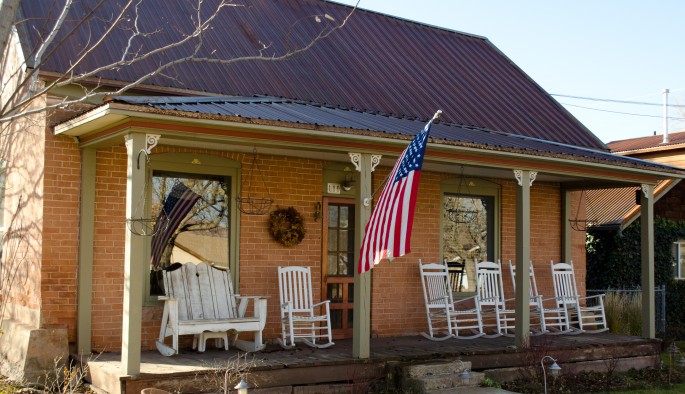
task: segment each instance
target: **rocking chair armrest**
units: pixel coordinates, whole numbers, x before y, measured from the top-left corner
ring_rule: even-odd
[[[454,300],[453,304],[456,304],[454,305],[468,301],[474,301],[478,306],[479,302],[479,297],[476,295],[468,297],[467,297]]]
[[[330,304],[330,300],[326,300],[322,301],[318,303],[313,304],[312,307],[314,308],[322,305],[329,304]]]
[[[174,297],[164,296],[158,296],[158,300],[161,301],[172,300],[173,298]]]
[[[578,300],[585,300],[597,298],[604,298],[605,294],[596,294],[598,295],[586,296],[582,297],[578,296]]]
[[[563,296],[561,297],[556,297],[546,298],[542,298],[542,301],[550,301],[555,300],[553,301],[558,301],[563,299],[574,298],[578,299],[578,296]]]

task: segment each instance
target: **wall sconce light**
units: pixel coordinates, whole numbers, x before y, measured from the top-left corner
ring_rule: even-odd
[[[253,388],[242,378],[241,377],[241,381],[233,388],[237,390],[237,394],[248,394],[248,389]]]
[[[322,203],[317,201],[315,204],[315,209],[313,215],[315,222],[322,218],[321,204]]]
[[[546,370],[544,364],[544,360],[548,358],[549,359],[553,361],[553,363],[549,368],[550,372],[555,379],[559,374],[561,370],[560,366],[557,363],[555,359],[550,356],[544,356],[541,360],[541,364],[543,372],[544,386],[544,393],[547,394],[546,372]]]
[[[350,191],[353,187],[355,182],[354,180],[354,176],[352,172],[347,172],[346,170],[345,179],[342,184],[342,188],[346,191]]]
[[[464,385],[469,385],[471,379],[471,375],[470,371],[466,368],[465,363],[460,359],[457,360],[461,365],[462,371],[460,372],[459,377],[461,381]]]

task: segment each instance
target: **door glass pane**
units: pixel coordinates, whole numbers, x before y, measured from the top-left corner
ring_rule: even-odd
[[[443,199],[443,226],[442,230],[443,238],[443,258],[448,262],[465,263],[465,271],[462,276],[461,291],[468,292],[475,292],[475,260],[480,261],[494,259],[493,251],[494,247],[494,217],[493,212],[494,198],[490,196],[484,196],[453,194],[444,194]]]
[[[678,242],[679,256],[678,261],[679,265],[678,274],[677,278],[681,278],[685,277],[685,242],[680,242],[679,244]]]
[[[332,329],[342,329],[343,327],[342,321],[343,317],[343,310],[332,310],[330,311],[331,321],[331,325]]]
[[[340,206],[340,220],[339,227],[341,228],[345,228],[349,227],[349,211],[350,211],[349,207],[345,206]]]
[[[338,250],[338,236],[337,232],[333,231],[329,231],[328,236],[328,251],[332,251],[333,252]]]
[[[327,299],[331,301],[331,303],[339,303],[343,301],[343,284],[337,283],[333,283],[335,284],[328,284],[327,289],[328,289],[327,294]]]
[[[328,226],[334,228],[338,226],[338,207],[334,205],[329,205],[328,212],[329,210],[328,217],[328,222],[329,222]]]
[[[337,272],[337,268],[338,264],[337,259],[337,254],[329,254],[327,259],[328,267],[327,266],[328,270],[329,273],[333,272]]]

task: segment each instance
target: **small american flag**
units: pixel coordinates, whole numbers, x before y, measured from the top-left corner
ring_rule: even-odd
[[[370,270],[384,258],[393,259],[410,252],[410,240],[421,169],[428,136],[433,121],[441,114],[439,110],[435,115],[416,136],[402,153],[394,167],[366,225],[364,238],[360,252],[358,270],[360,274]]]
[[[151,259],[150,263],[154,270],[159,266],[161,258],[166,248],[169,241],[179,225],[200,198],[198,194],[194,192],[182,183],[180,182],[175,184],[166,199],[154,227],[151,245]]]

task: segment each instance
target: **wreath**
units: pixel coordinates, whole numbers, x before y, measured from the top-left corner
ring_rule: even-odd
[[[305,233],[304,219],[300,213],[293,207],[273,210],[269,216],[269,232],[275,241],[276,240],[286,247],[295,246],[303,241]]]

